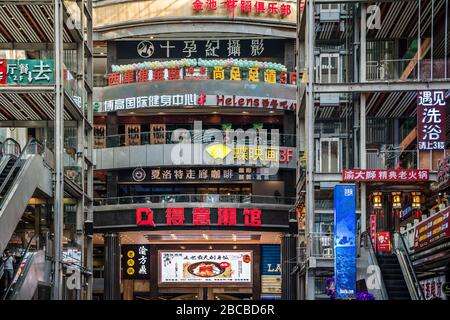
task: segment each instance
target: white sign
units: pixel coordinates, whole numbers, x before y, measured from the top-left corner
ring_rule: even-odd
[[[180,252],[172,251],[159,251],[160,265],[160,283],[252,283],[252,278],[253,258],[252,251],[184,251]]]
[[[132,97],[123,98],[112,100],[107,100],[102,103],[102,106],[98,112],[110,112],[126,110],[131,110],[143,108],[173,107],[194,106],[204,107],[208,106],[217,107],[259,108],[269,109],[288,110],[295,111],[296,107],[296,100],[265,97],[239,96],[216,95],[202,94],[177,94],[173,95],[159,95]]]
[[[419,281],[426,300],[429,300],[439,298],[443,300],[447,300],[447,298],[444,292],[443,291],[443,286],[446,282],[446,277],[444,276],[438,276],[440,277],[436,277],[424,280]]]

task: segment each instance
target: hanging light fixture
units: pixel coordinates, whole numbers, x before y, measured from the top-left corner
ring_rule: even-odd
[[[392,197],[392,209],[400,209],[402,208],[401,197],[402,193],[400,192],[393,192],[391,193]]]
[[[381,209],[382,207],[382,193],[380,192],[374,192],[372,195],[372,200],[374,209]]]
[[[412,208],[416,209],[420,209],[421,207],[421,192],[413,192],[411,193],[412,197]]]

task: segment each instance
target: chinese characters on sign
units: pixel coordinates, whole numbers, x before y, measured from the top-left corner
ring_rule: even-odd
[[[427,220],[420,223],[416,226],[415,231],[414,246],[415,250],[420,250],[428,247],[440,242],[449,240],[450,234],[450,230],[449,226],[450,220],[450,208],[448,208],[438,213],[437,213]]]
[[[429,279],[419,281],[420,284],[426,300],[430,300],[436,298],[444,300],[447,300],[447,296],[444,291],[443,289],[446,282],[446,278],[445,275],[441,275],[443,276],[434,277]]]
[[[242,252],[238,251],[185,251],[181,252],[173,251],[159,251],[160,261],[160,282],[163,283],[222,283],[252,283],[252,278],[253,258],[252,251],[246,251]]]
[[[150,249],[148,245],[122,245],[122,279],[150,279]]]
[[[114,72],[107,74],[108,86],[112,86],[133,83],[155,82],[160,81],[187,80],[205,80],[210,79],[218,81],[226,80],[237,81],[262,82],[273,84],[277,83],[282,84],[296,84],[296,72],[278,71],[274,69],[266,69],[250,68],[246,69],[242,67],[225,67],[221,66],[209,67],[202,66],[198,67],[189,66],[191,67],[160,67],[152,69],[128,70],[118,72]]]
[[[296,111],[296,100],[290,99],[268,98],[258,97],[236,96],[213,95],[203,94],[176,94],[174,95],[158,95],[146,96],[130,97],[104,101],[102,106],[98,112],[111,112],[125,110],[130,110],[142,108],[163,107],[203,106],[254,108],[261,108]]]
[[[193,10],[200,13],[214,11],[218,10],[221,7],[225,8],[227,13],[230,13],[234,16],[238,12],[245,15],[252,14],[257,15],[266,14],[270,16],[278,15],[283,18],[292,14],[292,8],[290,4],[279,2],[273,2],[246,0],[193,0],[192,5]]]
[[[418,130],[417,136],[418,138],[418,150],[440,150],[445,149],[446,111],[446,104],[444,91],[420,91],[418,94],[418,108],[417,112]]]
[[[354,169],[352,170],[343,170],[342,175],[342,180],[346,182],[369,181],[429,181],[429,171],[424,169],[425,170],[366,170]]]
[[[169,40],[159,41],[155,40],[131,41],[121,41],[117,42],[117,60],[130,60],[145,61],[148,59],[181,59],[204,58],[208,59],[245,58],[273,58],[284,59],[284,54],[285,40],[275,39],[260,39],[223,39],[199,40],[195,39],[189,40]]]
[[[179,208],[171,207],[165,209],[165,225],[179,225],[208,226],[212,225],[221,226],[237,226],[238,215],[244,216],[244,221],[243,225],[247,227],[260,227],[262,224],[262,210],[255,208],[246,208],[242,209],[238,208],[193,208],[191,213],[189,213],[189,218],[192,222],[187,223],[187,213],[185,216],[185,208]],[[150,208],[136,208],[136,226],[146,226],[155,227],[156,225],[154,221],[155,218],[154,213]],[[212,221],[213,215],[215,220]]]
[[[53,60],[14,60],[0,59],[0,85],[48,85],[54,83],[54,69]]]

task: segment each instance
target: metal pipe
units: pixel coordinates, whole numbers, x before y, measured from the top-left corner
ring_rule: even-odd
[[[434,44],[434,0],[432,0],[432,6],[431,11],[432,9],[431,18],[431,53],[430,66],[431,72],[430,77],[431,75],[431,80],[433,80],[433,68],[434,70],[433,62]],[[420,74],[420,69],[419,72]]]
[[[448,65],[448,15],[449,11],[448,4],[448,0],[446,0],[446,6],[445,25],[444,50],[445,50],[444,57],[444,73],[445,79],[447,79]]]
[[[366,25],[367,9],[366,3],[361,3],[361,12],[360,35],[360,77],[359,82],[366,82],[366,50],[367,46],[366,39],[366,33],[367,27]],[[360,120],[360,168],[365,170],[367,166],[366,145],[366,94],[361,92],[360,97],[360,108],[359,112]],[[366,230],[366,187],[365,183],[361,182],[361,200],[360,204],[361,210],[361,230],[364,231]]]
[[[418,53],[418,73],[417,77],[419,81],[420,79],[420,74],[421,62],[420,64],[421,56],[421,0],[418,0],[418,38],[417,42],[418,48],[417,47]]]
[[[306,198],[307,218],[308,222],[306,227],[307,229],[307,234],[313,231],[314,225],[314,180],[313,182],[314,176],[314,93],[313,89],[314,75],[314,49],[315,45],[314,10],[314,0],[309,0],[307,10],[307,35],[308,35],[306,44],[307,50],[307,70],[308,82],[306,91],[307,95],[305,115],[307,130],[306,148],[307,152],[307,167]],[[315,286],[314,275],[311,279],[307,278],[306,289],[306,300],[314,300]],[[311,242],[308,242],[308,247],[311,248]]]
[[[55,17],[54,21],[55,41],[55,48],[54,52],[55,58],[55,137],[55,181],[54,204],[54,232],[55,236],[54,247],[54,267],[53,290],[53,300],[62,300],[62,267],[61,263],[63,232],[63,208],[64,191],[63,168],[63,153],[64,133],[63,126],[64,122],[63,115],[64,113],[62,109],[64,108],[62,74],[62,30],[63,26],[62,15],[62,0],[54,0],[54,11]]]

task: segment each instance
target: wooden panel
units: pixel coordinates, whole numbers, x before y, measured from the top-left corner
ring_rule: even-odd
[[[133,284],[134,280],[122,280],[123,294],[123,300],[133,300],[133,293],[134,289]]]
[[[125,125],[125,145],[140,145],[141,137],[140,133],[141,131],[141,126],[138,124],[133,124],[129,125]]]
[[[94,147],[95,149],[102,148],[106,148],[106,125],[100,124],[101,125],[98,124],[94,125]]]
[[[151,131],[150,140],[150,144],[165,144],[166,142],[166,125],[164,124],[152,124],[150,127],[150,133]]]
[[[134,292],[149,292],[150,290],[150,281],[146,280],[134,280]]]

